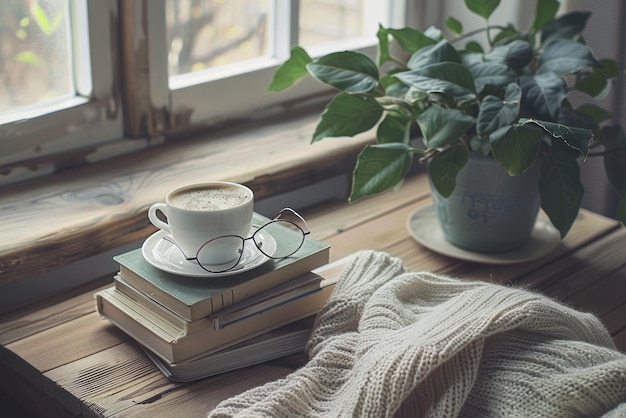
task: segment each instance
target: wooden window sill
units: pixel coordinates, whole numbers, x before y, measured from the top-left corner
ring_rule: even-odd
[[[41,416],[173,416],[205,416],[222,400],[271,380],[283,377],[305,363],[307,358],[303,353],[190,383],[173,383],[155,367],[131,338],[98,315],[93,297],[94,289],[112,284],[112,274],[101,280],[0,317],[0,388]],[[401,189],[352,204],[345,202],[331,202],[303,211],[316,238],[331,245],[331,261],[364,249],[376,249],[400,258],[409,270],[431,272],[467,280],[480,280],[523,287],[564,302],[570,307],[598,315],[611,334],[617,347],[626,350],[626,304],[622,295],[626,292],[626,266],[623,259],[623,245],[626,239],[626,230],[615,221],[583,210],[568,235],[552,253],[536,260],[510,265],[493,265],[467,262],[439,255],[418,244],[406,231],[406,219],[418,209],[431,203],[426,174],[410,178]]]
[[[373,137],[365,135],[354,138],[329,139],[312,145],[310,139],[318,118],[318,114],[293,118],[279,123],[259,125],[208,135],[191,140],[171,142],[140,153],[52,175],[44,179],[6,186],[0,189],[0,286],[55,269],[145,238],[156,229],[147,220],[146,211],[150,205],[161,200],[168,191],[179,184],[212,180],[226,180],[244,183],[254,189],[257,200],[300,188],[340,174],[350,173],[360,148]]]

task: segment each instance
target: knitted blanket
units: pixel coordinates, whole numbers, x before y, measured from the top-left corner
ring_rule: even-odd
[[[427,273],[409,273],[399,260],[379,252],[367,251],[361,253],[348,265],[329,300],[318,316],[307,349],[311,361],[283,379],[271,382],[224,401],[211,413],[211,417],[249,416],[260,417],[310,417],[314,416],[361,417],[408,416],[415,417],[541,417],[626,416],[626,354],[619,352],[601,322],[593,315],[576,311],[541,295],[524,290],[476,281],[468,281]]]

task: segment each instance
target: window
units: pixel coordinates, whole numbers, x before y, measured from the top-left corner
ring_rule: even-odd
[[[252,117],[263,117],[271,104],[283,102],[320,91],[321,85],[311,81],[286,94],[267,94],[266,89],[276,68],[287,58],[293,46],[304,44],[314,55],[341,49],[359,49],[374,56],[377,40],[375,36],[378,23],[386,25],[401,24],[402,2],[397,0],[162,0],[149,3],[148,37],[166,39],[167,49],[151,49],[148,59],[153,67],[163,69],[156,78],[163,81],[150,86],[154,107],[169,110],[144,119],[154,121],[154,126],[136,126],[131,134],[140,136],[150,133],[168,133],[194,129],[197,124],[226,120],[248,114]]]
[[[116,15],[116,0],[90,1],[72,0],[7,0],[1,2],[0,37],[0,160],[1,184],[49,172],[59,167],[90,159],[89,154],[94,148],[112,138],[122,136],[120,103],[116,99],[114,86],[118,79],[115,28],[110,18]]]
[[[0,59],[0,185],[48,173],[66,166],[93,161],[146,146],[164,136],[184,134],[215,123],[242,117],[260,118],[277,111],[271,106],[320,92],[322,85],[311,80],[285,93],[265,93],[276,68],[287,58],[292,47],[302,43],[313,56],[340,49],[357,49],[374,56],[377,25],[404,26],[405,2],[401,0],[153,0],[5,0],[0,6]]]

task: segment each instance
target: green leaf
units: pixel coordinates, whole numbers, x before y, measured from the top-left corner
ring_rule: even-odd
[[[292,86],[298,81],[308,75],[306,67],[312,60],[304,49],[300,47],[296,47],[291,50],[290,58],[285,61],[276,71],[272,81],[267,91],[271,91],[276,92],[284,90]]]
[[[417,121],[425,140],[426,144],[431,148],[442,148],[457,142],[467,132],[474,122],[474,118],[464,113],[457,109],[443,109],[437,106],[432,106],[418,116]]]
[[[452,97],[458,102],[464,103],[475,100],[475,88],[471,73],[467,68],[457,63],[446,62],[430,65],[419,70],[415,70],[394,74],[398,79],[408,86],[430,94],[435,93],[443,93]]]
[[[525,76],[520,78],[520,85],[522,89],[522,103],[524,108],[532,114],[541,119],[556,120],[560,107],[568,92],[567,83],[563,77],[553,73],[545,73],[534,76]]]
[[[469,143],[471,151],[475,152],[484,157],[488,157],[491,153],[490,143],[489,142],[489,138],[482,138],[476,135],[472,137]]]
[[[404,50],[411,54],[413,54],[425,47],[433,45],[437,43],[437,41],[426,35],[418,29],[414,28],[407,27],[399,29],[386,29],[386,32],[393,37]]]
[[[547,23],[541,31],[541,40],[542,44],[546,44],[557,39],[568,39],[573,40],[578,38],[582,33],[591,14],[590,12],[572,12],[563,15]]]
[[[465,48],[467,51],[481,54],[485,52],[481,44],[475,41],[470,41],[466,44]]]
[[[524,125],[533,124],[541,128],[555,138],[561,140],[570,148],[578,151],[582,156],[586,156],[589,150],[592,140],[593,142],[594,135],[592,131],[588,129],[579,128],[567,126],[557,123],[531,119],[520,119],[520,123]]]
[[[594,73],[591,73],[586,75],[577,81],[575,85],[576,89],[594,98],[599,99],[605,98],[609,94],[611,87],[611,83],[604,77]]]
[[[430,26],[423,32],[425,36],[437,42],[444,40],[444,38],[441,30],[438,28],[434,26]]]
[[[505,86],[512,82],[515,77],[509,70],[506,65],[497,63],[480,63],[468,67],[474,79],[474,82],[477,92],[482,92],[485,87],[489,85],[497,87]]]
[[[38,65],[42,64],[42,62],[39,56],[33,51],[20,51],[22,52],[18,52],[15,56],[15,60],[19,62],[34,65]]]
[[[461,53],[462,65],[466,66],[468,69],[475,65],[484,64],[484,54],[481,52],[475,52],[465,51]]]
[[[560,6],[559,0],[538,0],[536,5],[535,12],[531,25],[529,30],[530,34],[535,34],[539,31],[556,16],[556,14]]]
[[[530,168],[536,160],[539,153],[543,134],[541,130],[533,126],[519,125],[514,125],[501,128],[491,134],[490,139],[491,149],[494,156],[500,163],[507,173],[513,176],[520,175]]]
[[[616,78],[619,74],[619,69],[615,60],[609,59],[601,59],[598,61],[598,65],[593,68],[593,73],[608,79],[611,78]]]
[[[545,155],[542,165],[538,185],[541,198],[541,206],[553,224],[559,231],[562,238],[566,236],[577,216],[584,193],[584,189],[580,181],[580,172],[579,167],[575,159],[561,153]]]
[[[551,72],[561,75],[566,75],[575,73],[583,69],[599,65],[598,61],[594,57],[589,47],[581,43],[565,39],[561,39],[551,43],[545,47],[545,49],[541,56],[537,73],[540,74]]]
[[[412,156],[411,149],[408,145],[400,143],[388,143],[390,144],[370,145],[366,146],[359,155],[357,161],[353,174],[352,189],[349,200],[355,201],[363,197],[382,192],[399,186],[408,172],[412,163]]]
[[[448,62],[461,63],[461,57],[454,47],[447,40],[443,40],[435,44],[427,46],[414,53],[409,59],[407,63],[407,67],[413,70],[416,70],[432,64],[438,64],[444,62]]]
[[[377,61],[379,66],[382,66],[383,64],[391,59],[391,55],[389,49],[389,31],[381,25],[379,23],[379,28],[377,33],[378,43],[378,57]]]
[[[63,19],[63,13],[60,13],[52,22],[49,18],[45,10],[36,2],[31,8],[31,13],[35,21],[40,29],[44,35],[49,36],[53,34],[59,26]]]
[[[453,17],[447,17],[449,18],[445,21],[445,25],[453,34],[457,35],[461,35],[463,32],[463,26],[461,22]]]
[[[313,135],[312,142],[316,142],[327,137],[334,137],[353,136],[359,133],[364,132],[374,127],[382,116],[383,110],[374,98],[366,95],[353,95],[345,93],[340,93],[333,98],[324,111]]]
[[[505,126],[513,124],[519,117],[521,90],[516,83],[512,83],[507,86],[504,100],[492,95],[486,96],[480,104],[478,117],[476,123],[477,132],[480,136],[485,137],[497,130]]]
[[[315,60],[311,63],[307,64],[306,68],[313,77],[324,83],[344,92],[353,94],[358,93],[365,93],[375,89],[378,85],[379,72],[376,63],[364,54],[351,51],[344,51],[329,54]]]
[[[515,39],[519,37],[521,34],[510,22],[507,26],[497,33],[492,42],[494,45],[506,43],[507,40]]]
[[[589,104],[584,104],[580,106],[577,110],[586,114],[590,116],[595,120],[597,124],[599,124],[611,118],[612,117],[612,113],[596,105],[588,103]]]
[[[377,133],[377,141],[379,144],[388,143],[400,142],[408,145],[410,141],[410,127],[411,121],[407,118],[391,114],[387,114],[378,126]]]
[[[506,44],[498,46],[488,53],[485,58],[489,62],[494,62],[507,65],[511,67],[520,69],[528,65],[531,61],[533,57],[533,49],[527,41],[519,40],[514,40]]]
[[[469,69],[461,64],[450,62],[442,62],[440,63],[432,64],[417,70],[410,71],[411,73],[434,79],[444,80],[455,84],[469,91],[474,92],[476,91],[473,77]]]
[[[457,101],[463,103],[473,101],[476,97],[474,93],[453,83],[441,80],[425,77],[419,75],[407,73],[401,73],[396,76],[404,83],[411,87],[429,94],[445,94],[451,96]]]
[[[477,14],[487,20],[500,3],[500,0],[465,0],[465,3],[468,9]]]
[[[469,153],[465,146],[460,144],[445,149],[443,152],[437,154],[429,161],[428,168],[428,173],[433,185],[435,189],[442,197],[446,198],[450,196],[456,187],[456,179],[459,173],[467,163],[469,157]]]

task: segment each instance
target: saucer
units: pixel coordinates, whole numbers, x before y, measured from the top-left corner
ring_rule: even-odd
[[[214,273],[206,271],[195,261],[186,260],[181,252],[175,245],[168,241],[163,239],[167,232],[160,230],[147,238],[142,247],[142,253],[147,262],[153,266],[163,271],[174,274],[191,277],[199,277],[214,278],[228,276],[238,274],[255,268],[260,266],[269,260],[269,257],[259,251],[255,244],[250,240],[245,241],[242,258],[237,266],[231,270],[219,273]],[[271,255],[276,251],[276,241],[271,235],[261,230],[260,234],[264,244],[264,251]]]
[[[560,234],[545,215],[540,213],[534,226],[528,242],[522,247],[516,250],[502,253],[486,253],[474,252],[457,246],[449,242],[445,237],[439,225],[435,208],[432,204],[415,210],[407,219],[406,225],[409,233],[418,243],[431,250],[443,255],[462,260],[487,264],[511,264],[530,261],[543,257],[557,247],[560,242]]]

